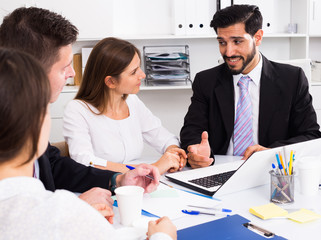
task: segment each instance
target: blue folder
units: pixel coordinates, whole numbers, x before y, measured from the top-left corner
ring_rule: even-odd
[[[263,240],[271,239],[275,240],[282,239],[287,239],[276,235],[270,237],[266,237],[259,234],[244,226],[244,224],[248,224],[249,220],[239,215],[235,214],[235,215],[230,216],[195,226],[180,230],[177,233],[178,240],[212,239],[229,240],[235,239],[240,240],[256,240],[265,239]]]

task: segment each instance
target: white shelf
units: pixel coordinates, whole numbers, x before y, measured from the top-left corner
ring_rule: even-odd
[[[129,40],[163,40],[182,39],[189,39],[216,38],[216,34],[212,33],[214,34],[208,35],[130,35],[112,36],[114,37]],[[98,41],[102,39],[97,38],[79,38],[76,40],[80,42],[85,41]]]
[[[205,35],[129,35],[113,36],[115,37],[128,40],[164,40],[185,39],[207,39],[216,38],[217,35],[213,32],[213,34]],[[265,36],[263,37],[274,38],[295,38],[299,37],[299,38],[303,37],[307,37],[307,34],[295,33],[294,34],[288,33],[268,33],[263,35]],[[77,40],[78,42],[93,41],[98,41],[102,39],[103,38],[78,38]]]
[[[158,90],[176,90],[191,89],[191,83],[189,82],[185,85],[186,84],[176,85],[163,85],[151,86],[147,86],[146,87],[145,82],[143,82],[140,89],[141,91]],[[79,87],[80,86],[69,86],[65,85],[62,91],[62,93],[74,93],[78,91]]]
[[[298,38],[307,37],[307,34],[295,33],[266,33],[268,34],[264,34],[263,37],[274,38]]]
[[[311,84],[311,86],[321,86],[321,82],[312,81]]]
[[[140,90],[174,90],[187,89],[191,89],[191,82],[186,83],[188,84],[173,85],[175,84],[169,85],[162,85],[150,86],[146,86],[144,81],[144,83],[141,86]]]

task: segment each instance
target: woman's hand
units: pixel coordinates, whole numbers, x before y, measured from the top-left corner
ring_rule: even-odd
[[[151,239],[149,238],[154,234],[158,232],[162,232],[168,235],[174,240],[178,239],[177,238],[177,231],[176,227],[171,221],[168,217],[163,217],[155,221],[150,221],[148,226],[147,239]]]
[[[172,145],[167,148],[166,152],[168,152],[178,155],[180,159],[179,164],[179,169],[177,170],[181,170],[185,167],[187,160],[187,156],[186,152],[182,149],[175,145]]]
[[[151,165],[153,165],[158,168],[159,171],[161,175],[167,172],[174,172],[179,170],[180,166],[180,159],[178,155],[174,153],[166,152],[165,152],[160,159],[156,162]]]
[[[93,207],[99,212],[107,219],[110,224],[113,224],[113,220],[114,214],[112,208],[111,209],[108,205],[99,203],[100,204],[92,204],[91,206]]]

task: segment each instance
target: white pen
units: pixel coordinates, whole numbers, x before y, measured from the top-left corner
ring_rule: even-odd
[[[187,205],[187,206],[192,207],[206,209],[218,211],[223,212],[232,212],[232,210],[223,208],[206,207],[200,206],[191,205]]]

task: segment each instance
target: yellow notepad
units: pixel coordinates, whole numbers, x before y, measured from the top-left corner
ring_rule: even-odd
[[[315,220],[319,218],[321,218],[321,215],[318,214],[306,209],[304,209],[303,208],[298,211],[292,213],[288,215],[287,214],[287,219],[288,218],[294,221],[299,223],[303,223]]]
[[[250,213],[251,213],[256,216],[261,218],[262,219],[268,219],[276,217],[282,217],[287,215],[288,213],[287,211],[276,205],[272,203],[270,203],[265,205],[253,207],[249,209]]]

